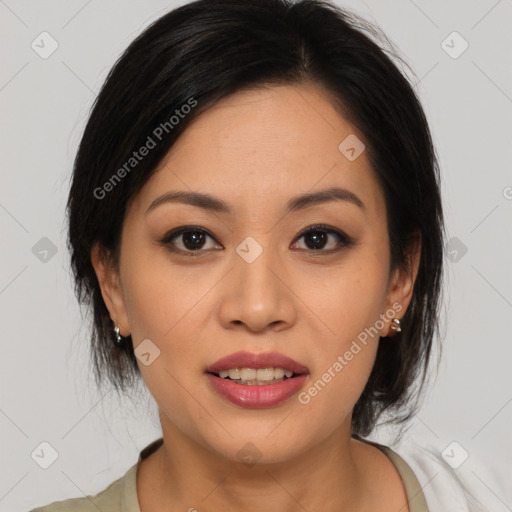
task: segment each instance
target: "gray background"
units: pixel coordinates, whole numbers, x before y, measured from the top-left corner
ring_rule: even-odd
[[[137,409],[129,402],[118,404],[113,393],[96,391],[89,369],[87,330],[72,291],[66,246],[64,211],[72,162],[92,101],[118,55],[144,27],[179,3],[166,1],[76,0],[30,1],[0,0],[1,65],[0,70],[1,148],[0,224],[1,228],[0,306],[3,338],[0,377],[1,396],[0,411],[0,510],[21,511],[56,500],[99,492],[136,462],[139,450],[160,435],[155,409],[147,393],[142,395]],[[512,229],[512,176],[511,167],[512,73],[510,65],[512,6],[511,0],[451,1],[402,0],[386,1],[340,2],[378,23],[406,58],[415,72],[418,91],[430,122],[442,169],[444,202],[451,248],[445,297],[444,360],[418,417],[412,423],[411,430],[417,438],[443,449],[455,440],[470,454],[467,464],[478,456],[486,464],[472,467],[470,484],[486,493],[493,512],[512,510],[512,504],[500,496],[498,481],[511,457],[512,393],[510,363],[512,356]],[[47,470],[40,467],[31,455],[46,440],[59,456]],[[59,43],[56,51],[45,60],[31,48],[32,42],[51,49],[50,40],[38,36],[45,30]],[[464,42],[452,36],[442,43],[455,30],[470,46],[455,59]],[[375,439],[385,439],[388,434],[383,430]]]

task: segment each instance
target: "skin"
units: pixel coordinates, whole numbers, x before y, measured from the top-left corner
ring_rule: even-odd
[[[358,335],[398,303],[402,308],[397,318],[403,317],[411,299],[419,261],[419,246],[412,252],[408,267],[391,274],[384,196],[365,153],[350,162],[337,147],[350,134],[365,139],[335,108],[327,93],[312,83],[251,89],[231,95],[200,115],[184,132],[150,180],[129,205],[123,226],[119,274],[110,266],[96,245],[91,255],[107,308],[124,336],[131,333],[135,348],[147,338],[159,348],[160,354],[148,367],[138,362],[144,381],[159,407],[164,445],[140,464],[136,478],[141,512],[197,509],[201,511],[231,510],[284,512],[302,510],[409,511],[402,481],[392,462],[380,450],[351,438],[351,414],[373,368],[379,340],[377,335],[305,406],[295,396],[279,406],[248,410],[228,402],[213,391],[204,373],[206,367],[221,357],[243,349],[256,353],[278,351],[308,366],[310,374],[303,390],[309,388],[351,345]],[[173,228],[195,224],[209,231],[215,238],[206,238],[199,258],[173,253],[159,241]],[[364,210],[346,201],[330,201],[285,215],[284,206],[291,197],[335,186],[351,190],[366,204]],[[171,189],[207,193],[229,203],[233,213],[212,212],[188,204],[166,203],[145,214],[153,200]],[[355,243],[333,253],[338,237],[332,233],[323,249],[313,250],[308,235],[297,238],[302,230],[321,222],[352,237]],[[263,247],[263,254],[249,264],[234,250],[249,235]],[[250,441],[262,455],[252,467],[241,463],[237,454]],[[391,318],[385,317],[379,335],[389,334]],[[187,250],[182,235],[174,239],[175,248]]]

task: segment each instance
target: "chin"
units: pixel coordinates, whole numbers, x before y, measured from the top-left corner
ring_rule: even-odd
[[[250,428],[250,423],[247,423],[247,431],[251,433],[245,436],[240,434],[243,430],[239,428],[233,431],[226,425],[227,430],[233,433],[233,438],[223,434],[221,439],[203,438],[203,442],[210,450],[228,461],[242,463],[250,467],[256,464],[277,464],[286,462],[297,457],[302,453],[308,450],[309,446],[306,442],[306,436],[297,429],[284,429],[277,435],[276,422],[274,422],[271,428],[260,429],[262,434],[255,433],[254,428]],[[254,427],[254,419],[251,424]]]

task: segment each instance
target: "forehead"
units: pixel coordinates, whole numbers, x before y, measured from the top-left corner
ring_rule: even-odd
[[[240,91],[225,98],[198,116],[187,128],[173,146],[167,156],[136,198],[139,208],[146,207],[159,195],[170,190],[206,192],[240,208],[262,208],[270,205],[273,200],[282,204],[290,197],[335,186],[346,188],[357,194],[374,214],[382,215],[383,197],[374,172],[363,149],[363,135],[341,115],[325,91],[311,84],[270,86]],[[356,159],[346,157],[355,154],[346,152],[347,144],[362,152]]]

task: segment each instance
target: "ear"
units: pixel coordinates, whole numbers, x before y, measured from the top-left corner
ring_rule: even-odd
[[[396,332],[390,327],[394,318],[403,318],[412,299],[414,286],[419,268],[421,249],[421,233],[417,232],[414,236],[408,248],[407,258],[405,264],[395,270],[392,275],[389,282],[388,292],[385,304],[385,308],[381,317],[385,324],[381,332],[381,336],[391,336]]]
[[[121,336],[129,336],[130,330],[128,319],[126,312],[124,296],[120,282],[119,272],[114,266],[108,252],[96,242],[91,251],[91,262],[95,271],[100,287],[103,299],[108,310],[112,320],[116,322],[119,327]]]

